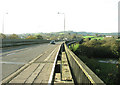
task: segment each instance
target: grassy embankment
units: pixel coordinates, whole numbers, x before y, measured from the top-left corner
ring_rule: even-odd
[[[117,79],[116,76],[118,72],[118,68],[116,64],[108,63],[102,63],[98,61],[100,60],[105,61],[109,61],[107,60],[112,61],[116,60],[118,59],[106,58],[90,58],[85,55],[75,54],[91,69],[97,76],[98,74],[99,78],[101,78],[106,84],[111,85],[115,85],[115,84],[117,80],[115,79]],[[75,52],[80,48],[80,44],[78,43],[70,46],[69,47],[73,52]],[[86,36],[86,38],[88,38],[92,37],[91,40],[96,39],[95,36],[93,39],[93,36]],[[103,40],[103,38],[97,38],[98,41],[100,39]]]
[[[105,59],[101,58],[90,58],[90,60],[87,56],[83,56],[81,57],[80,55],[76,55],[92,70],[92,71],[102,79],[105,83],[109,83],[110,85],[114,85],[114,84],[116,80],[116,75],[118,70],[116,66],[116,64],[106,63],[100,63],[99,60],[106,60],[106,57]],[[73,44],[75,45],[71,45],[71,47],[68,47],[74,52],[78,49],[80,44]],[[111,61],[113,60],[112,58]]]
[[[73,45],[69,46],[70,50],[72,50],[74,52],[77,50],[80,45],[81,44],[71,44]]]

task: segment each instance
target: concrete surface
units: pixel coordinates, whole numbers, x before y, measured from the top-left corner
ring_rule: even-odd
[[[14,48],[4,49],[3,53],[1,54],[0,55],[3,55],[1,56],[0,57],[2,57],[2,61],[0,62],[2,65],[2,79],[6,78],[8,76],[17,70],[30,61],[36,57],[40,55],[45,53],[45,52],[49,51],[48,54],[59,45],[61,44],[59,43],[58,43],[54,45],[50,44],[41,44],[33,45],[33,46],[31,45],[27,46],[23,47],[25,46],[19,47],[17,48],[16,46],[14,51]],[[44,61],[42,60],[46,59],[47,55],[46,53],[46,56],[42,56],[40,57],[41,59],[39,60]]]

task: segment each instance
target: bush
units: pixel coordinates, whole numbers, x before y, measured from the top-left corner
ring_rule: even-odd
[[[26,38],[27,39],[35,39],[37,38],[31,35]]]
[[[16,34],[10,34],[12,35],[8,36],[8,39],[19,39],[19,36]]]
[[[36,38],[38,39],[42,39],[44,38],[40,35],[37,35]]]
[[[5,39],[6,37],[6,35],[1,33],[0,34],[0,39]]]

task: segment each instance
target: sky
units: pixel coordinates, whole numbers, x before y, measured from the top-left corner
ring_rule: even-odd
[[[29,33],[34,33],[45,32],[47,33],[52,32],[56,32],[63,31],[64,29],[64,13],[65,15],[65,31],[88,32],[94,32],[105,33],[118,32],[118,1],[120,0],[0,0],[0,33],[3,32],[2,30],[4,27],[4,33],[7,34],[11,34],[16,33],[14,34]],[[60,12],[60,14],[57,13]]]

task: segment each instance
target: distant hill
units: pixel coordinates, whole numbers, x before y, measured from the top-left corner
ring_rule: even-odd
[[[118,35],[118,33],[117,32],[109,33],[103,33],[91,32],[79,32],[69,31],[65,31],[65,35],[66,33],[75,34],[88,35],[96,35],[94,34],[103,35],[112,35],[110,36]],[[53,32],[50,34],[64,34],[64,31],[60,31],[62,32]]]
[[[114,36],[118,35],[118,33],[117,32],[109,33],[104,33],[90,32],[81,32],[69,31],[65,31],[65,34],[80,34],[84,36],[89,35],[94,36],[95,34],[102,35],[109,35]],[[19,36],[26,35],[35,35],[39,34],[43,35],[50,34],[55,35],[64,34],[64,31],[60,31],[62,32],[57,32],[45,33],[41,32],[37,33],[30,33],[18,34]],[[119,34],[120,35],[120,32]]]

